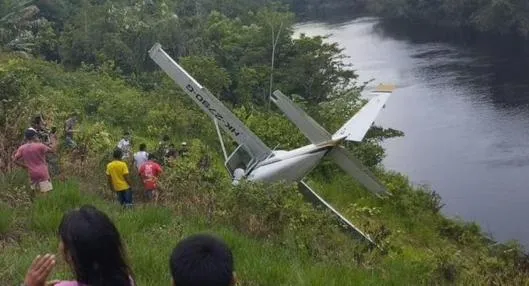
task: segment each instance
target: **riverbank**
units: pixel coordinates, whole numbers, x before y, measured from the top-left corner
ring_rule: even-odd
[[[96,204],[111,214],[127,241],[139,281],[156,285],[164,284],[166,264],[163,254],[172,242],[192,232],[206,230],[218,233],[229,241],[241,261],[238,270],[243,285],[332,285],[365,284],[369,285],[452,284],[522,284],[529,280],[523,249],[515,243],[498,244],[488,239],[477,224],[447,218],[440,211],[442,204],[437,193],[426,187],[412,185],[406,176],[388,171],[380,165],[385,153],[380,143],[396,134],[390,130],[374,127],[364,142],[347,146],[386,186],[393,196],[385,199],[375,198],[332,164],[325,163],[316,168],[307,179],[317,192],[373,239],[380,247],[372,251],[340,231],[328,214],[305,203],[295,186],[246,184],[233,188],[226,170],[214,125],[167,76],[156,67],[145,52],[157,41],[201,83],[217,96],[269,146],[290,149],[302,146],[307,140],[282,114],[267,106],[270,83],[272,46],[269,35],[278,35],[272,86],[289,95],[298,94],[296,101],[329,130],[337,130],[354,112],[345,103],[361,107],[359,77],[370,76],[367,71],[359,75],[347,64],[338,44],[326,43],[322,37],[293,39],[293,15],[289,12],[254,1],[233,2],[228,5],[218,1],[193,5],[186,1],[140,2],[109,1],[64,2],[42,13],[28,2],[21,3],[10,17],[21,25],[0,24],[6,32],[1,47],[17,52],[0,54],[0,79],[3,116],[0,120],[0,184],[5,190],[0,193],[0,250],[10,255],[0,257],[0,281],[19,282],[28,263],[38,252],[56,252],[56,224],[63,211],[88,202]],[[167,169],[160,183],[163,189],[160,206],[153,208],[144,205],[138,195],[136,211],[122,212],[115,203],[115,195],[108,190],[104,168],[124,131],[131,131],[134,144],[146,143],[149,151],[156,150],[161,137],[168,134],[172,143],[189,142],[189,155]],[[35,198],[27,186],[27,178],[16,170],[10,158],[20,143],[20,135],[36,112],[43,114],[49,126],[60,127],[75,110],[80,119],[75,139],[80,148],[73,152],[64,148],[59,155],[65,181],[55,180],[56,191],[48,198]],[[381,47],[367,43],[357,47],[376,51]],[[386,55],[399,61],[406,54]],[[454,182],[450,173],[443,181]],[[412,113],[411,105],[401,108]]]
[[[527,18],[529,8],[525,2],[516,0],[494,1],[490,0],[482,1],[462,1],[456,2],[448,0],[432,1],[433,2],[421,1],[368,0],[366,7],[366,11],[382,17],[388,19],[406,20],[413,23],[433,26],[445,29],[449,29],[457,33],[458,30],[467,30],[494,36],[509,36],[520,37],[520,40],[526,41],[529,33],[529,22]]]
[[[366,245],[343,233],[328,214],[305,203],[294,186],[245,184],[233,189],[223,166],[222,156],[214,143],[216,134],[195,126],[214,126],[191,106],[185,95],[170,83],[151,92],[143,91],[105,73],[94,71],[66,72],[60,65],[36,60],[26,60],[6,55],[0,59],[0,81],[10,88],[13,97],[23,100],[21,106],[30,109],[36,104],[50,111],[50,124],[62,122],[61,114],[67,115],[72,106],[90,106],[97,101],[101,104],[96,114],[81,112],[83,120],[79,126],[78,143],[88,148],[84,157],[64,149],[59,155],[65,181],[54,180],[56,188],[49,197],[35,197],[27,186],[26,174],[14,170],[1,174],[0,211],[0,280],[12,285],[20,282],[29,263],[38,253],[55,253],[57,248],[56,228],[64,211],[87,203],[94,204],[109,213],[125,238],[137,280],[145,285],[163,285],[168,278],[165,254],[181,238],[192,233],[206,231],[222,236],[234,249],[237,273],[242,285],[379,285],[485,284],[492,283],[518,285],[529,281],[525,256],[521,247],[515,243],[498,244],[486,238],[477,224],[448,219],[440,213],[441,203],[436,193],[424,188],[412,186],[406,177],[376,168],[376,174],[393,195],[385,200],[374,197],[334,166],[326,164],[316,169],[308,179],[311,186],[345,216],[373,238],[380,248],[369,251]],[[156,207],[145,205],[137,191],[135,209],[129,212],[120,209],[115,202],[115,196],[108,189],[103,170],[112,149],[129,122],[122,119],[129,114],[134,114],[134,142],[146,143],[148,150],[154,150],[158,143],[158,132],[152,133],[151,119],[166,120],[176,130],[196,132],[190,144],[189,157],[179,160],[174,168],[167,168],[160,183],[163,190],[160,205]],[[254,111],[253,116],[241,116],[251,129],[264,138],[277,131],[276,143],[302,135],[281,116],[266,114],[267,121]],[[16,135],[27,126],[20,116],[26,109],[17,109],[19,113],[9,112],[8,125]],[[53,278],[70,278],[64,265]],[[137,106],[142,106],[146,112],[138,113]],[[354,152],[364,151],[365,146],[359,146]],[[94,92],[83,92],[96,86]],[[273,121],[270,127],[261,123]]]
[[[516,239],[529,246],[529,226],[526,222],[527,211],[525,206],[529,201],[525,186],[529,183],[524,174],[529,171],[528,159],[526,154],[528,137],[522,130],[529,129],[529,86],[525,76],[529,71],[529,63],[512,47],[502,47],[502,43],[473,44],[468,42],[457,42],[457,38],[430,33],[415,26],[401,26],[372,18],[362,18],[339,23],[315,22],[299,26],[297,31],[313,35],[332,34],[328,40],[339,43],[348,57],[347,61],[358,71],[360,82],[375,79],[374,85],[380,82],[392,82],[399,87],[376,123],[404,131],[405,137],[388,140],[383,144],[388,153],[383,163],[387,168],[405,173],[415,183],[429,185],[441,195],[444,204],[443,213],[451,217],[461,217],[466,220],[478,222],[486,233],[503,242]]]
[[[479,42],[488,43],[494,43],[494,46],[511,47],[524,50],[525,54],[529,53],[529,21],[527,17],[529,13],[529,6],[522,1],[515,0],[497,1],[488,0],[482,1],[464,1],[456,2],[448,0],[443,0],[431,2],[404,0],[400,1],[386,0],[367,0],[323,2],[317,2],[308,0],[300,1],[282,0],[285,4],[289,5],[296,13],[300,21],[341,22],[360,17],[380,17],[387,27],[402,30],[402,26],[408,26],[407,30],[415,29],[417,34],[422,33],[430,39],[432,35],[445,42],[464,42],[474,44]]]

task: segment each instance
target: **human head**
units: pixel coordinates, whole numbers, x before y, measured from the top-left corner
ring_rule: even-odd
[[[141,145],[140,143],[139,150],[141,151],[145,151],[146,149],[146,144],[142,143]]]
[[[39,129],[43,129],[45,126],[43,118],[39,115],[40,116],[36,116],[33,118],[31,123],[32,127],[39,130]]]
[[[123,158],[123,153],[121,149],[117,148],[113,151],[113,158],[119,160]]]
[[[131,271],[126,261],[125,254],[119,232],[107,215],[92,206],[84,206],[79,209],[73,210],[64,215],[59,227],[60,251],[71,268],[75,275],[76,280],[80,283],[88,285],[109,285],[130,286]]]
[[[124,131],[124,138],[130,140],[131,136],[130,132],[126,131],[125,133]]]
[[[228,246],[221,240],[212,236],[203,234],[191,236],[183,240],[175,247],[170,258],[170,268],[174,286],[230,286],[235,285],[236,281],[234,270],[234,265],[232,253]]]
[[[24,133],[25,140],[29,142],[38,142],[39,140],[38,133],[35,129],[31,128],[28,128]]]

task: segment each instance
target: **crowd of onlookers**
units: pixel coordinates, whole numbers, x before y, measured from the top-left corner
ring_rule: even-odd
[[[139,151],[133,154],[132,151],[132,139],[129,132],[125,132],[124,136],[118,143],[116,148],[113,153],[113,160],[107,165],[106,170],[108,185],[111,190],[116,193],[119,203],[126,207],[131,207],[133,203],[132,188],[133,184],[130,175],[129,165],[134,167],[135,171],[139,176],[143,184],[144,193],[148,201],[152,201],[156,203],[158,200],[160,188],[158,182],[160,176],[163,172],[162,166],[173,166],[177,158],[188,156],[187,143],[183,142],[180,150],[176,150],[175,145],[169,142],[169,136],[164,136],[162,141],[159,142],[157,151],[151,152],[147,152],[147,146],[143,143],[139,145]]]
[[[143,184],[144,192],[148,200],[157,202],[159,195],[158,180],[163,171],[162,166],[174,166],[177,159],[188,155],[187,143],[183,142],[179,150],[170,141],[170,137],[165,135],[154,152],[147,152],[146,144],[139,144],[139,151],[133,154],[132,136],[129,132],[125,132],[123,137],[117,144],[113,154],[113,158],[106,168],[106,172],[109,188],[117,194],[118,201],[124,206],[129,207],[133,205],[132,186],[132,180],[130,176],[130,166],[134,166],[134,170]],[[24,131],[24,141],[12,156],[15,164],[27,170],[31,181],[31,188],[41,195],[53,190],[51,175],[56,176],[60,173],[59,160],[57,153],[58,145],[57,132],[56,128],[47,129],[45,119],[40,115],[33,118],[31,126]],[[78,122],[78,116],[74,113],[66,121],[64,125],[64,147],[74,150],[79,147],[75,140],[76,126]]]
[[[47,281],[56,263],[56,256],[49,254],[37,256],[28,270],[24,282],[23,286],[43,286],[47,285],[64,286],[135,286],[135,275],[128,263],[125,249],[118,230],[106,214],[91,206],[84,206],[79,209],[73,210],[64,215],[58,229],[59,237],[59,253],[70,268],[75,279],[71,281]],[[231,286],[236,284],[233,255],[229,247],[219,238],[205,234],[199,234],[190,236],[179,242],[174,249],[171,254],[167,254],[169,265],[168,270],[172,277],[172,286]]]
[[[134,273],[129,266],[119,232],[107,215],[91,206],[83,206],[64,215],[59,227],[59,252],[69,266],[75,279],[74,281],[47,281],[56,263],[56,256],[48,254],[37,256],[28,270],[23,285],[30,286],[56,285],[61,286],[130,286],[135,285]],[[187,143],[182,143],[180,150],[176,150],[175,145],[170,143],[169,136],[164,136],[155,152],[149,153],[145,144],[140,144],[138,153],[132,153],[132,136],[126,131],[113,152],[113,160],[107,164],[106,171],[109,188],[116,193],[119,203],[127,208],[132,206],[132,182],[128,165],[134,166],[135,172],[141,179],[146,197],[156,203],[159,193],[158,179],[163,172],[162,166],[171,166],[179,156],[187,156]],[[234,285],[236,280],[233,268],[233,259],[231,251],[223,241],[210,235],[194,235],[183,240],[176,246],[169,258],[169,267],[173,280],[173,285],[184,286]],[[42,116],[37,116],[32,121],[31,126],[24,131],[24,142],[13,155],[13,161],[28,171],[32,189],[38,193],[45,194],[53,190],[50,173],[50,169],[54,175],[60,172],[57,154],[58,142],[56,129],[47,130]],[[75,113],[64,123],[65,147],[74,149],[78,146],[75,140],[76,126],[78,119]]]

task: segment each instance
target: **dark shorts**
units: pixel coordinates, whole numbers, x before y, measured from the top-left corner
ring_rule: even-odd
[[[151,190],[145,190],[145,195],[147,199],[151,201],[155,198],[155,194],[157,191],[157,189],[153,189]]]
[[[116,191],[119,203],[123,206],[128,207],[132,207],[133,203],[132,193],[131,189],[126,190],[117,192]]]

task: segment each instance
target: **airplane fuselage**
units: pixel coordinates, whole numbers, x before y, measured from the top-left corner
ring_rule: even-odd
[[[289,151],[274,151],[273,156],[261,162],[247,175],[247,179],[251,181],[273,182],[278,181],[282,181],[295,182],[299,181],[309,173],[334,146],[342,140],[338,140],[316,145],[313,144]]]

